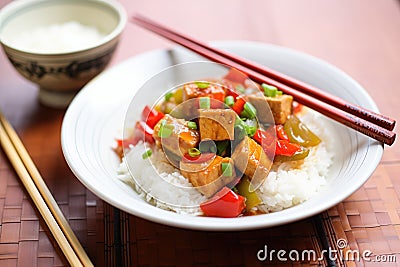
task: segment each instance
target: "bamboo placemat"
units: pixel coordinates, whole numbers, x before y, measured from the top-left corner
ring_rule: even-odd
[[[265,266],[269,265],[282,266],[326,266],[328,259],[309,261],[279,261],[276,256],[271,260],[259,261],[256,254],[267,245],[268,251],[275,250],[295,251],[314,250],[319,258],[322,250],[327,249],[325,242],[333,249],[338,250],[337,243],[339,239],[345,240],[348,245],[344,251],[349,250],[361,252],[371,250],[371,262],[361,261],[335,261],[336,266],[377,266],[378,263],[373,261],[375,256],[384,256],[391,261],[400,259],[399,195],[400,183],[396,178],[400,172],[400,162],[383,162],[366,184],[350,197],[317,218],[311,218],[291,224],[267,229],[239,232],[206,232],[178,229],[153,223],[127,214],[103,203],[77,182],[60,181],[61,186],[69,190],[55,190],[59,204],[88,253],[96,258],[96,266]],[[51,236],[47,228],[40,219],[33,205],[14,174],[10,173],[7,161],[1,151],[0,156],[0,211],[2,215],[0,242],[0,266],[21,266],[32,265],[32,259],[36,259],[34,266],[67,266],[66,262]],[[381,266],[396,266],[399,264],[386,262]],[[323,231],[318,231],[318,225],[322,226]]]
[[[261,261],[257,258],[257,253],[267,245],[269,251],[273,250],[298,251],[311,250],[316,252],[316,258],[321,258],[321,251],[329,249],[340,251],[371,251],[370,261],[337,259],[333,262],[337,266],[397,266],[400,259],[400,220],[399,216],[400,206],[399,196],[400,184],[397,178],[400,172],[400,162],[382,162],[367,183],[349,198],[319,216],[279,227],[251,231],[233,232],[207,232],[179,229],[150,222],[123,212],[103,202],[87,190],[73,176],[58,181],[58,187],[49,181],[58,202],[69,221],[71,226],[96,266],[326,266],[328,262],[326,257],[320,260],[279,261],[276,254],[272,258]],[[2,219],[0,225],[0,266],[64,266],[68,265],[60,250],[38,214],[15,174],[10,171],[10,166],[2,151],[0,151],[0,212]],[[337,245],[338,240],[344,240],[348,246],[341,250]],[[376,263],[376,255],[383,260],[396,262]],[[44,166],[44,162],[39,162],[39,166]]]
[[[397,179],[400,169],[400,163],[394,162],[382,162],[376,171],[366,184],[350,197],[341,203],[320,215],[290,224],[272,228],[249,231],[229,232],[207,232],[178,229],[158,224],[144,220],[109,207],[105,211],[113,220],[113,224],[108,224],[107,231],[113,233],[115,240],[108,239],[116,248],[112,259],[108,262],[109,266],[329,266],[399,266],[400,256],[400,228],[399,221],[400,204],[399,197],[400,183]],[[296,255],[293,251],[301,252],[306,251],[315,251],[317,260],[311,260],[306,256],[295,261],[290,260],[288,253],[292,252],[292,256],[296,259]],[[272,259],[258,260],[257,253],[266,247],[269,252],[275,250]],[[288,260],[279,260],[276,253],[281,249],[287,253],[283,256]],[[330,249],[332,256],[327,258]],[[115,258],[116,254],[120,256]]]
[[[290,255],[295,260],[299,254],[297,263],[306,266],[327,266],[327,260],[321,254],[325,242],[330,234],[319,235],[313,218],[283,226],[260,230],[231,232],[206,232],[177,229],[156,224],[130,216],[121,223],[130,225],[129,227],[120,227],[129,231],[123,233],[127,238],[123,251],[125,252],[123,260],[124,266],[267,266],[292,266]],[[301,258],[301,253],[306,250],[315,252],[315,257]],[[277,254],[279,250],[286,251],[286,254],[280,257],[284,260],[279,260]],[[340,262],[336,261],[336,266],[341,266]]]
[[[349,246],[349,249],[360,252],[367,251],[371,251],[370,261],[349,261],[347,266],[390,266],[400,266],[400,219],[399,215],[400,209],[400,183],[399,179],[400,169],[400,162],[394,161],[390,162],[382,162],[367,183],[355,193],[346,200],[329,210],[328,213],[338,239],[345,239]]]
[[[54,266],[69,266],[56,242],[34,205],[11,166],[3,152],[0,148],[0,266],[37,266],[41,267]],[[65,166],[59,166],[59,170],[57,178],[47,174],[47,182],[56,198],[59,205],[84,248],[96,266],[104,266],[105,259],[104,240],[105,232],[104,221],[103,202],[83,187],[69,171],[61,171],[68,170]],[[56,149],[53,154],[37,156],[35,158],[38,165],[44,169],[53,167],[46,165],[46,157],[61,157]]]

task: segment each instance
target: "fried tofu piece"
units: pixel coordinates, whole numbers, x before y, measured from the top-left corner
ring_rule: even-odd
[[[225,96],[225,92],[224,88],[220,85],[212,82],[205,81],[203,82],[196,82],[185,84],[182,88],[182,97],[183,101],[190,99],[207,96],[218,94],[223,94],[221,95]]]
[[[271,123],[272,119],[269,113],[268,113],[265,105],[268,104],[271,110],[275,124],[284,124],[286,121],[288,116],[291,114],[292,108],[293,97],[290,95],[278,95],[275,97],[266,97],[262,95],[254,94],[256,95],[249,95],[248,98],[249,102],[257,109],[257,116],[259,121],[263,123]]]
[[[182,89],[182,97],[183,101],[189,100],[190,99],[199,97],[203,95],[202,92],[195,83],[188,83],[190,84],[185,84]]]
[[[199,109],[199,126],[200,136],[201,140],[210,139],[215,141],[230,140],[234,140],[234,128],[235,122],[237,115],[233,110],[229,109]]]
[[[184,116],[188,119],[192,119],[199,116],[198,107],[199,109],[198,97],[210,97],[211,107],[214,108],[222,108],[225,97],[225,91],[224,87],[218,84],[212,82],[206,81],[202,82],[194,82],[186,84],[182,87],[182,99],[183,101],[182,108]]]
[[[232,158],[236,167],[243,173],[248,176],[254,186],[255,187],[261,184],[268,175],[270,168],[272,165],[272,161],[268,158],[263,149],[257,142],[250,138],[246,136],[235,148],[233,153]]]
[[[181,119],[177,119],[167,114],[158,122],[154,128],[153,136],[158,146],[162,147],[164,151],[167,150],[171,152],[179,155],[183,155],[187,153],[190,148],[196,148],[199,142],[199,132],[195,130],[190,129],[187,125],[187,121]],[[163,138],[159,136],[161,125],[165,120],[165,127],[171,127],[172,131],[171,135]]]
[[[229,158],[224,158],[220,156],[215,156],[214,158],[202,163],[180,162],[180,170],[182,175],[187,178],[192,185],[201,193],[207,197],[210,197],[220,190],[221,188],[234,181],[236,177],[233,161]],[[231,164],[232,172],[232,176],[224,176],[222,170],[222,163],[227,163]]]
[[[289,115],[291,114],[292,108],[293,97],[290,95],[278,95],[280,96],[272,97],[266,97],[267,102],[271,109],[275,122],[275,124],[284,124],[286,121]]]

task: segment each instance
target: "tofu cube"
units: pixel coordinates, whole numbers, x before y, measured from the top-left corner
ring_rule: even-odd
[[[267,110],[265,105],[267,104],[272,112],[272,116],[276,124],[285,124],[287,117],[291,114],[292,108],[293,97],[290,95],[278,95],[275,97],[268,97],[256,95],[250,95],[248,98],[250,103],[256,108],[257,112],[257,117],[260,122],[265,123],[272,123],[271,115]]]
[[[210,139],[215,141],[230,140],[234,140],[234,127],[237,114],[233,110],[229,109],[199,109],[199,126],[200,136],[201,140]]]
[[[230,183],[236,178],[236,175],[233,166],[233,161],[229,158],[224,158],[217,156],[214,158],[207,162],[201,163],[196,163],[180,162],[180,170],[183,176],[187,178],[192,185],[201,193],[207,197],[210,197],[220,190],[221,188]],[[228,176],[224,176],[222,170],[222,163],[227,163],[231,164],[232,168],[232,175]]]

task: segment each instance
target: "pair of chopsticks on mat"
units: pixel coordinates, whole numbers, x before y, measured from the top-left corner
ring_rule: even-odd
[[[50,230],[56,241],[66,257],[71,266],[93,266],[93,265],[70,227],[67,221],[52,195],[46,185],[28,153],[12,126],[0,112],[0,143],[27,191],[35,204]]]
[[[135,15],[132,19],[136,24],[187,48],[212,61],[230,66],[246,74],[249,78],[258,83],[266,83],[274,86],[285,93],[293,96],[296,101],[317,111],[357,131],[388,145],[392,145],[395,141],[396,135],[393,131],[395,124],[395,120],[353,104],[305,83],[266,67],[215,48],[211,47],[204,43],[149,19],[141,15]]]

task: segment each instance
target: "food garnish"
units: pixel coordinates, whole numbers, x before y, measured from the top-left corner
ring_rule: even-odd
[[[146,150],[142,155],[142,159],[146,159],[149,158],[152,154],[152,150],[150,149]]]

